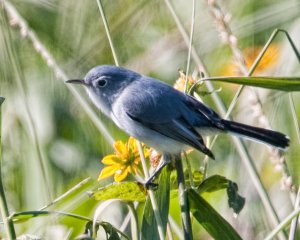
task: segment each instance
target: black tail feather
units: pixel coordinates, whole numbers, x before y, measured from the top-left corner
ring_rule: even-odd
[[[279,132],[274,131],[262,128],[255,127],[235,122],[232,121],[222,120],[222,124],[224,125],[224,130],[240,135],[269,144],[275,147],[281,148],[282,149],[286,149],[289,145],[289,137]]]

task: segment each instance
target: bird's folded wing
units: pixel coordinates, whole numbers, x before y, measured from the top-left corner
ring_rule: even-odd
[[[156,123],[150,122],[143,118],[139,118],[127,112],[127,115],[133,120],[138,122],[146,127],[163,135],[177,141],[193,147],[199,150],[213,159],[214,159],[214,155],[212,153],[205,145],[203,139],[199,133],[182,117],[176,118],[178,119],[173,119],[168,122]]]

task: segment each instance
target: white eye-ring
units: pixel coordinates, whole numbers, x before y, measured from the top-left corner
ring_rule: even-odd
[[[101,87],[101,88],[106,86],[107,82],[107,81],[103,76],[101,77],[100,77],[94,81],[94,87]]]

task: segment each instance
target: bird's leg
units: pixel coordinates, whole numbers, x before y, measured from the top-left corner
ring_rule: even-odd
[[[147,189],[153,189],[157,188],[157,184],[153,183],[154,179],[158,176],[164,167],[171,163],[171,156],[168,154],[163,154],[160,161],[158,165],[152,174],[146,181],[144,184]]]

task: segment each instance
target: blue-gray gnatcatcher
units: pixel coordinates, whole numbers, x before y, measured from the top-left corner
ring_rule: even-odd
[[[114,121],[116,125],[130,135],[161,152],[164,154],[180,154],[188,145],[202,152],[212,158],[214,158],[213,154],[205,145],[202,136],[212,133],[232,133],[244,137],[266,143],[275,147],[282,149],[288,148],[289,142],[289,138],[285,135],[281,133],[267,129],[259,128],[223,119],[211,109],[191,96],[187,95],[156,79],[144,76],[130,70],[119,67],[107,65],[103,65],[92,68],[82,80],[69,80],[68,83],[74,83],[81,84],[85,86],[90,97],[95,105],[106,115]]]

